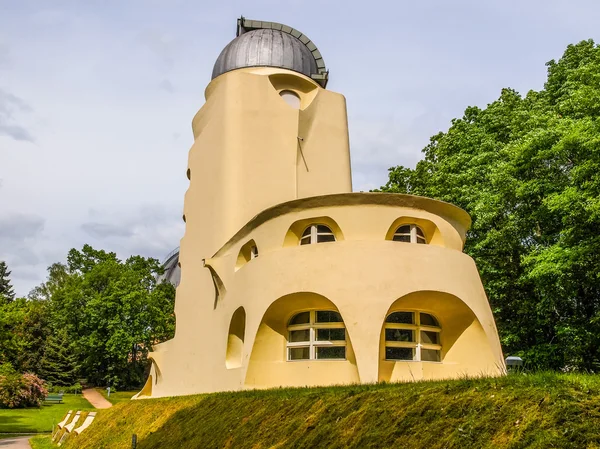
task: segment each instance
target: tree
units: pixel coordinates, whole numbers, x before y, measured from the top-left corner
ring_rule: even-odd
[[[9,362],[20,372],[38,372],[40,362],[44,349],[44,342],[50,333],[48,307],[47,301],[29,300],[22,298],[18,298],[11,302],[0,305],[0,363]]]
[[[139,386],[143,381],[144,372],[147,367],[147,354],[152,345],[172,337],[174,333],[174,286],[165,283],[157,285],[155,276],[163,270],[157,260],[133,256],[122,263],[114,253],[94,249],[86,244],[81,251],[73,249],[69,252],[66,265],[55,264],[50,268],[48,281],[34,292],[33,296],[49,298],[53,329],[62,329],[67,333],[69,341],[73,341],[80,368],[80,375],[95,384],[108,384],[121,387]]]
[[[40,363],[39,374],[44,380],[50,383],[54,386],[69,386],[76,383],[78,374],[77,355],[73,345],[70,341],[68,336],[65,330],[58,330],[57,332],[49,336],[45,343],[45,350]]]
[[[391,168],[388,182],[381,191],[418,194],[454,203],[467,210],[474,218],[465,249],[477,263],[497,321],[502,344],[506,353],[524,356],[531,365],[544,368],[600,371],[600,237],[597,230],[600,226],[600,50],[592,40],[569,46],[560,60],[548,62],[548,80],[541,92],[530,91],[524,98],[512,89],[503,89],[499,99],[484,108],[468,107],[462,118],[453,120],[450,129],[431,138],[430,144],[423,150],[425,157],[414,170],[401,166]]]
[[[0,261],[0,301],[4,302],[8,302],[13,301],[15,296],[14,291],[9,278],[11,271],[8,271],[8,267],[4,261]]]

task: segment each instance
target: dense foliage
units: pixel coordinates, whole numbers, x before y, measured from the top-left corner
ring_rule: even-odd
[[[466,209],[472,215],[473,223],[465,249],[477,263],[495,315],[505,353],[524,356],[532,367],[600,371],[600,49],[592,40],[569,46],[560,60],[548,62],[548,79],[541,92],[530,91],[524,98],[512,89],[504,89],[499,98],[484,109],[468,107],[462,118],[453,120],[450,129],[431,138],[430,144],[423,150],[425,157],[414,170],[401,166],[390,168],[389,182],[380,190],[421,195],[448,201]]]
[[[11,273],[8,269],[7,265],[4,261],[0,261],[0,303],[6,303],[12,301],[14,298],[14,290],[10,282],[9,277]]]
[[[45,382],[35,375],[31,373],[20,374],[9,363],[5,363],[0,366],[0,408],[10,408],[39,407],[43,401],[47,394]]]
[[[113,253],[97,250],[86,244],[81,251],[73,249],[69,252],[66,264],[56,263],[49,267],[47,281],[32,291],[27,299],[18,299],[0,305],[0,362],[11,362],[20,372],[29,371],[35,372],[56,386],[73,384],[80,378],[97,385],[109,385],[120,388],[141,386],[147,366],[147,353],[153,344],[173,337],[174,331],[174,287],[167,283],[156,284],[156,275],[163,270],[157,260],[134,256],[123,262]]]

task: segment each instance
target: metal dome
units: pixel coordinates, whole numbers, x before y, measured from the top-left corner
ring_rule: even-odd
[[[213,69],[212,79],[232,70],[247,67],[274,67],[283,68],[298,72],[312,78],[324,87],[327,82],[327,72],[322,56],[314,44],[305,35],[294,29],[281,24],[251,20],[242,17],[238,22],[238,28],[237,37],[226,46],[218,57]]]
[[[162,263],[162,266],[164,270],[163,274],[157,276],[156,281],[160,283],[166,280],[168,282],[172,284],[176,287],[179,285],[181,276],[181,269],[179,265],[179,252],[180,248],[177,247],[167,255]]]

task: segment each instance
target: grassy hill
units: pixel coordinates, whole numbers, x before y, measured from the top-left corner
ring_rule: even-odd
[[[157,448],[329,448],[562,448],[600,448],[600,376],[543,373],[531,375],[514,375],[497,379],[469,379],[449,381],[301,389],[284,389],[212,394],[138,401],[123,402],[108,410],[99,411],[97,420],[81,437],[73,438],[63,448],[130,448],[133,432],[138,436],[138,449]]]

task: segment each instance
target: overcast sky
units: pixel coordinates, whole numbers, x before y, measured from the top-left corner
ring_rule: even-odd
[[[247,18],[285,23],[302,31],[317,44],[331,73],[328,88],[347,96],[355,190],[367,190],[385,184],[388,167],[400,164],[413,167],[431,136],[444,129],[470,105],[484,106],[497,98],[502,87],[511,87],[522,93],[543,88],[547,60],[559,58],[568,44],[591,38],[599,40],[600,3],[596,0],[524,0],[336,1],[264,0],[226,1],[128,0],[100,1],[0,0],[0,259],[8,263],[17,294],[24,295],[45,279],[48,264],[65,260],[68,249],[86,244],[113,251],[124,258],[134,253],[161,258],[178,244],[184,230],[181,218],[186,182],[187,153],[192,143],[191,119],[204,102],[203,92],[210,79],[213,64],[223,47],[235,36],[236,19],[242,14]]]

